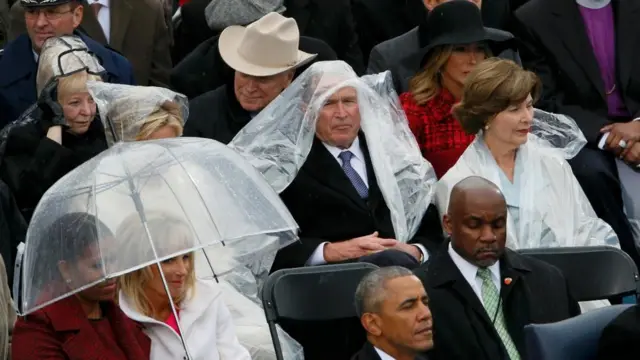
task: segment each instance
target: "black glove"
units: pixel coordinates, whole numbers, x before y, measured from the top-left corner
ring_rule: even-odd
[[[37,103],[42,112],[42,120],[44,124],[51,126],[61,126],[65,129],[67,126],[62,107],[57,100],[57,81],[53,80],[46,85],[39,96]]]

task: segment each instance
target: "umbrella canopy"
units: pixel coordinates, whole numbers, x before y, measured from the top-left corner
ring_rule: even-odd
[[[119,143],[66,175],[46,192],[36,209],[29,227],[24,252],[20,314],[27,314],[58,300],[98,284],[104,281],[181,254],[202,249],[209,272],[226,273],[239,265],[251,263],[264,269],[272,265],[263,255],[285,246],[297,239],[297,225],[278,196],[260,174],[238,154],[224,145],[212,140],[191,138],[178,138],[155,141]],[[127,235],[126,227],[145,227],[145,236],[134,239]],[[66,266],[70,259],[82,259],[91,271]],[[153,236],[160,232],[175,232],[176,236]]]

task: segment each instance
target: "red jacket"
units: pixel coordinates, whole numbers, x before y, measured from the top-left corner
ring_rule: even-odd
[[[12,355],[14,360],[127,360],[149,359],[151,342],[142,330],[142,326],[131,320],[125,315],[115,303],[109,302],[104,304],[103,309],[113,332],[113,337],[120,348],[118,352],[125,354],[126,358],[110,355],[114,352],[101,338],[87,318],[75,296],[71,296],[30,314],[23,318],[19,318],[15,325],[12,340]]]
[[[448,91],[443,89],[433,98],[423,105],[418,105],[410,92],[401,93],[400,100],[407,117],[410,127],[417,141],[423,155],[433,166],[438,178],[442,177],[456,162],[471,142],[475,139],[475,135],[468,135],[451,113],[452,107],[456,102],[454,96]]]

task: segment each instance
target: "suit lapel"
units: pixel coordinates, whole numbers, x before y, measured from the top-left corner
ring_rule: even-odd
[[[110,33],[110,46],[118,51],[122,51],[125,36],[127,33],[132,11],[132,6],[128,0],[113,0],[111,3],[110,19],[111,23]]]
[[[65,299],[51,305],[44,309],[51,320],[51,324],[55,332],[66,332],[73,331],[74,335],[69,336],[61,346],[70,359],[100,360],[104,359],[104,355],[96,344],[100,342],[97,334],[90,324],[79,303],[75,296],[71,296]],[[89,344],[91,344],[91,348],[97,351],[87,351]]]
[[[433,261],[433,264],[429,267],[428,276],[432,278],[432,283],[434,288],[444,288],[448,287],[455,293],[455,297],[466,303],[465,307],[471,309],[478,316],[482,319],[485,324],[492,327],[492,322],[480,300],[451,258],[447,251],[449,242],[447,241],[438,253]]]
[[[371,210],[375,212],[380,204],[384,200],[380,191],[375,172],[368,148],[368,147],[364,133],[360,132],[359,135],[360,146],[365,158],[365,164],[367,173],[368,187],[369,185],[368,195],[368,199],[367,201]]]
[[[367,210],[366,204],[359,195],[353,185],[340,166],[338,162],[324,146],[319,139],[314,138],[312,148],[302,168],[307,171],[312,175],[314,179],[350,200],[358,207]]]
[[[568,49],[570,53],[574,58],[575,63],[579,65],[584,71],[603,99],[606,99],[604,85],[597,61],[589,39],[587,35],[587,31],[578,8],[574,0],[558,0],[553,3],[556,7],[553,11],[553,22],[557,29],[556,33],[558,37],[562,39],[563,43]]]
[[[83,1],[84,8],[84,12],[82,22],[79,29],[94,40],[98,42],[102,45],[107,45],[108,43],[105,34],[92,9],[86,0]]]
[[[523,329],[525,325],[530,323],[528,307],[530,305],[527,298],[521,297],[527,295],[526,288],[524,281],[524,275],[532,270],[527,265],[522,262],[519,256],[507,249],[500,264],[500,269],[502,277],[501,296],[506,324],[508,330],[517,348],[521,353],[525,350],[524,345],[524,336]]]
[[[637,62],[637,48],[640,44],[638,41],[638,29],[640,29],[637,23],[640,18],[640,1],[634,0],[620,0],[615,4],[617,14],[616,18],[617,22],[616,34],[617,48],[617,60],[620,85],[624,91],[631,78],[631,73]]]

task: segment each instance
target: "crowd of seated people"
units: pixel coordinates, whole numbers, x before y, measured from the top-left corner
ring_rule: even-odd
[[[266,320],[254,326],[241,323],[238,311],[263,315],[256,300],[239,307],[235,289],[224,281],[196,278],[196,253],[184,253],[87,288],[83,286],[99,278],[96,241],[117,241],[123,251],[139,252],[136,239],[153,235],[179,243],[191,236],[187,227],[167,214],[153,214],[144,225],[135,217],[112,229],[92,214],[72,213],[51,224],[51,247],[82,246],[82,254],[61,251],[56,273],[44,275],[43,288],[68,288],[76,293],[19,317],[22,298],[18,246],[43,195],[60,179],[119,142],[154,141],[185,136],[209,139],[229,146],[262,174],[299,226],[299,240],[273,252],[270,271],[361,262],[380,267],[364,277],[354,294],[356,317],[320,322],[284,321],[279,324],[303,349],[305,359],[527,359],[524,325],[559,322],[610,302],[578,303],[564,274],[556,267],[516,252],[521,249],[565,247],[613,246],[622,250],[640,268],[640,81],[634,61],[640,44],[640,2],[628,0],[427,0],[247,0],[0,0],[0,224],[0,359],[68,359],[248,359],[257,356],[250,343],[270,341]],[[595,357],[606,360],[637,349],[640,315],[637,304],[621,314],[603,332]],[[276,359],[273,352],[259,358]]]

